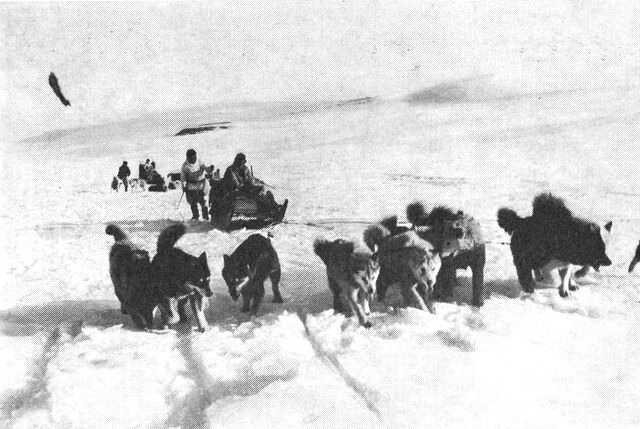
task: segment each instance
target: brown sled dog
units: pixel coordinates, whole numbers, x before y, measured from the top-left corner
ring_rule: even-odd
[[[379,254],[380,266],[380,272],[377,282],[379,302],[384,299],[388,287],[396,284],[400,285],[405,305],[410,305],[412,298],[420,309],[434,313],[434,309],[431,296],[434,283],[441,264],[441,259],[439,253],[432,244],[418,236],[415,231],[407,231],[394,235],[381,224],[370,225],[364,232],[363,239],[369,248]]]
[[[486,254],[485,243],[479,223],[462,211],[455,212],[448,207],[436,206],[428,213],[423,204],[416,202],[407,207],[407,217],[420,237],[428,241],[441,250],[442,264],[434,288],[434,298],[447,300],[452,297],[454,287],[457,283],[456,270],[470,267],[472,272],[472,306],[482,306],[484,302],[484,268],[486,260]]]
[[[345,302],[358,319],[360,324],[366,328],[372,327],[369,319],[371,299],[376,290],[376,282],[380,269],[377,255],[354,251],[354,244],[340,239],[330,242],[319,238],[314,244],[314,251],[326,265],[329,287],[333,295],[333,307],[335,311],[341,313],[345,312]]]
[[[134,323],[140,329],[151,329],[153,325],[153,314],[157,301],[151,282],[150,271],[151,266],[148,252],[135,246],[118,226],[111,224],[106,227],[106,234],[113,236],[115,241],[109,253],[110,274],[114,287],[115,293],[121,304],[121,313],[131,315]]]
[[[175,247],[175,243],[185,234],[186,228],[184,224],[174,224],[162,231],[158,239],[157,252],[151,264],[152,276],[158,298],[160,310],[164,328],[171,324],[188,321],[186,314],[185,306],[189,302],[197,322],[199,331],[204,331],[208,325],[204,315],[205,298],[212,297],[210,286],[210,272],[205,252],[198,257],[193,256]]]

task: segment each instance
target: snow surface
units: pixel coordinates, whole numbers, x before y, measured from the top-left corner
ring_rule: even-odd
[[[383,55],[344,62],[350,52],[371,45],[357,40],[338,49],[331,61],[320,61],[326,74],[316,84],[330,86],[326,100],[337,94],[374,97],[364,104],[322,101],[227,103],[175,108],[105,124],[84,104],[94,123],[58,114],[44,118],[28,85],[10,88],[17,106],[9,106],[9,135],[17,135],[14,124],[52,130],[49,134],[4,141],[0,180],[2,212],[0,258],[0,426],[20,428],[157,427],[491,427],[639,427],[640,419],[640,271],[626,273],[640,235],[640,169],[636,149],[640,132],[640,87],[637,12],[588,2],[555,2],[542,11],[501,1],[500,13],[458,1],[455,6],[437,5],[435,18],[421,22],[419,10],[379,6],[373,32]],[[248,318],[230,298],[220,274],[224,254],[233,251],[252,231],[221,232],[204,222],[190,223],[178,246],[194,254],[207,252],[214,294],[205,313],[211,329],[199,334],[186,325],[170,331],[139,332],[120,311],[108,273],[108,253],[114,239],[103,232],[108,223],[117,222],[135,242],[154,254],[157,235],[167,225],[190,218],[190,210],[178,191],[114,193],[108,186],[122,161],[155,160],[162,174],[178,169],[189,147],[222,169],[242,150],[258,176],[276,188],[276,198],[290,200],[286,221],[272,230],[282,265],[282,305],[271,303],[270,285],[258,318]],[[461,271],[454,303],[435,303],[436,315],[402,307],[397,291],[373,306],[372,329],[363,329],[355,319],[333,314],[324,266],[311,247],[316,237],[360,239],[365,225],[392,213],[403,217],[406,204],[418,200],[465,209],[479,220],[487,237],[486,300],[482,309],[472,308],[470,273]],[[599,222],[615,221],[607,252],[614,264],[588,276],[579,291],[562,300],[555,289],[541,287],[532,295],[521,294],[505,233],[495,223],[496,209],[506,206],[529,215],[532,198],[541,191],[554,191],[577,213]],[[420,45],[421,24],[438,23],[433,51],[394,53],[397,49]],[[174,137],[183,126],[231,120],[231,129]],[[422,77],[409,76],[411,54],[434,67]],[[9,83],[22,71],[27,82],[34,77],[25,61],[13,59]],[[332,24],[360,13],[339,8],[323,11]],[[320,49],[324,38],[350,38],[347,30],[307,43]],[[280,39],[260,24],[251,37]],[[297,63],[283,75],[298,76],[307,66]],[[297,29],[306,38],[318,28],[310,24]],[[144,84],[125,90],[135,102]],[[407,38],[395,40],[391,31],[403,27]],[[375,69],[358,90],[359,79],[368,68]],[[233,13],[219,31],[236,26]],[[389,87],[401,88],[402,96],[387,96]],[[291,48],[284,36],[277,52]],[[283,23],[298,22],[298,10]],[[267,91],[254,99],[277,98]],[[341,77],[347,90],[335,92]],[[393,64],[405,67],[401,78]]]

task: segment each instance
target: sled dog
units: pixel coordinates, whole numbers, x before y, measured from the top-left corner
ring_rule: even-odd
[[[137,190],[142,191],[146,190],[145,189],[146,182],[142,179],[136,178],[131,178],[133,179],[129,179],[129,184],[131,188],[132,191]]]
[[[502,208],[497,213],[499,226],[511,235],[511,250],[519,281],[524,291],[530,293],[534,291],[535,282],[532,276],[532,270],[538,270],[550,273],[563,267],[567,268],[559,288],[560,297],[568,297],[570,282],[575,266],[590,266],[597,270],[602,266],[610,266],[612,262],[606,254],[605,244],[607,236],[611,229],[612,222],[608,222],[603,228],[594,223],[574,216],[566,206],[563,200],[546,192],[535,197],[533,201],[533,212],[531,216],[523,218],[510,209]]]
[[[205,252],[198,257],[193,256],[174,246],[177,241],[185,234],[186,228],[184,224],[176,224],[168,227],[162,231],[158,239],[157,252],[151,263],[152,275],[159,301],[159,306],[164,328],[171,324],[188,321],[185,306],[189,302],[197,322],[198,330],[202,332],[208,326],[204,314],[204,306],[207,298],[213,296],[210,287],[210,272]]]
[[[106,228],[106,234],[113,236],[115,241],[111,248],[109,256],[110,274],[114,287],[115,293],[121,304],[121,312],[131,316],[135,325],[140,329],[151,329],[153,325],[153,313],[158,301],[153,290],[150,275],[151,264],[148,252],[134,245],[117,225],[109,224]]]
[[[235,302],[241,295],[243,300],[242,311],[247,312],[251,311],[252,316],[256,314],[260,304],[263,300],[265,293],[264,283],[266,279],[270,279],[274,296],[272,302],[279,303],[283,302],[279,289],[279,283],[281,275],[281,270],[278,255],[269,238],[259,234],[253,234],[240,244],[232,254],[223,256],[224,264],[222,271],[222,275],[227,285],[231,297]]]
[[[377,251],[379,257],[380,271],[377,283],[379,302],[384,299],[387,288],[395,284],[399,284],[406,305],[410,305],[411,300],[414,300],[420,309],[434,313],[431,295],[441,263],[440,255],[431,243],[419,237],[415,231],[409,231],[394,235],[386,228],[379,224],[369,226],[364,232],[363,240],[372,251]]]
[[[371,254],[354,250],[354,243],[339,239],[332,242],[323,239],[319,239],[314,242],[314,252],[319,256],[326,266],[329,287],[333,295],[333,307],[336,312],[345,313],[345,302],[354,315],[358,317],[359,323],[366,328],[372,327],[369,320],[371,299],[376,290],[376,283],[380,270],[377,253]]]
[[[453,294],[453,287],[457,283],[456,270],[470,268],[472,272],[472,306],[482,306],[484,302],[484,268],[486,260],[486,254],[485,243],[481,229],[480,224],[467,214],[462,211],[455,212],[450,208],[443,206],[436,206],[429,213],[421,202],[417,202],[407,206],[407,217],[420,237],[430,242],[441,252],[442,264],[434,288],[434,299],[449,299]]]
[[[121,184],[121,183],[120,179],[116,176],[114,176],[111,182],[111,189],[117,192],[118,191]]]

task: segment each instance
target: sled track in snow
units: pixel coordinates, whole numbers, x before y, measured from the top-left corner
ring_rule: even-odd
[[[48,365],[57,355],[62,344],[71,339],[76,337],[81,331],[82,327],[82,323],[80,320],[58,325],[49,335],[42,349],[42,354],[33,361],[30,373],[29,381],[25,387],[9,393],[6,397],[0,398],[2,402],[0,405],[1,418],[10,416],[14,414],[16,418],[19,415],[30,410],[49,408],[49,402],[50,393],[47,388],[47,377]]]
[[[216,400],[216,394],[215,383],[207,370],[201,357],[194,351],[191,336],[191,332],[180,332],[176,347],[183,357],[186,365],[186,377],[190,378],[195,384],[192,390],[182,400],[175,403],[172,407],[167,421],[167,425],[172,427],[176,426],[184,428],[208,428],[209,424],[206,412],[207,408]]]
[[[366,406],[377,418],[379,422],[383,422],[382,414],[378,408],[375,401],[371,398],[376,392],[371,392],[368,388],[353,377],[348,372],[336,357],[335,355],[326,353],[323,351],[321,346],[315,340],[311,334],[305,322],[299,313],[298,315],[305,328],[305,332],[306,336],[318,358],[324,362],[328,362],[327,366],[329,366],[338,373],[348,387],[352,389],[363,401]]]
[[[179,427],[187,429],[194,429],[209,428],[211,424],[209,420],[207,410],[218,401],[227,397],[237,396],[246,397],[257,394],[272,383],[279,381],[288,381],[296,377],[298,372],[290,372],[275,376],[257,376],[248,369],[242,372],[237,379],[225,383],[216,380],[209,374],[202,356],[193,345],[191,328],[179,332],[179,336],[175,347],[183,357],[186,368],[184,375],[194,383],[193,389],[183,398],[177,401],[169,398],[168,402],[172,403],[171,410],[165,423],[166,427]]]

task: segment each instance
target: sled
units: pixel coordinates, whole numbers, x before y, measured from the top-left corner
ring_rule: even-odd
[[[288,204],[287,200],[273,208],[266,209],[257,202],[246,195],[241,193],[232,194],[225,197],[221,197],[221,189],[222,185],[221,180],[211,180],[211,190],[209,199],[210,207],[209,213],[211,217],[211,223],[217,229],[224,231],[230,231],[244,228],[251,229],[259,229],[282,222],[284,218]]]

